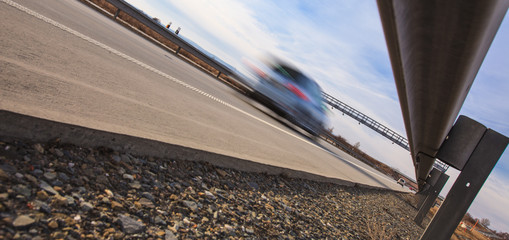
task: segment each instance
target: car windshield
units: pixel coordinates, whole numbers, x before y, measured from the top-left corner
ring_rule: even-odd
[[[273,66],[272,70],[286,77],[293,82],[294,82],[300,87],[306,90],[309,95],[312,95],[307,97],[313,98],[316,103],[319,104],[322,102],[321,93],[321,89],[317,83],[309,78],[305,75],[298,71],[290,67],[283,65],[277,64]]]

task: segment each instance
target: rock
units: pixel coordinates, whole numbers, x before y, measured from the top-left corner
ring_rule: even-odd
[[[218,168],[217,170],[216,168],[216,172],[221,176],[224,177],[228,175],[228,173],[227,172],[223,170]]]
[[[49,228],[54,229],[58,228],[59,226],[58,222],[55,220],[53,220],[49,222],[48,225]]]
[[[58,173],[58,178],[60,179],[64,182],[68,182],[70,179],[65,173],[61,172]]]
[[[25,174],[24,177],[32,183],[36,185],[38,185],[39,184],[37,178],[36,178],[33,176],[29,174]]]
[[[141,222],[134,219],[128,216],[124,215],[119,215],[118,220],[118,222],[121,227],[122,231],[126,234],[133,234],[143,232],[145,228],[145,225]]]
[[[168,230],[166,230],[165,233],[165,240],[177,240],[177,238],[173,233],[172,231]]]
[[[16,228],[22,228],[27,227],[35,223],[35,220],[32,218],[26,215],[19,215],[12,223],[12,225]]]
[[[42,201],[46,201],[48,198],[49,197],[47,192],[43,190],[39,191],[37,193],[37,199],[41,200]]]
[[[80,203],[80,207],[83,211],[87,212],[90,211],[94,209],[94,205],[90,204],[92,203],[86,202],[82,202]]]
[[[18,194],[20,194],[26,197],[27,198],[31,196],[31,188],[30,188],[25,185],[19,184],[15,186],[14,186],[13,190]]]
[[[114,195],[112,191],[108,189],[103,190],[105,191],[105,192],[108,196],[108,197],[112,198],[110,197],[114,197]]]
[[[129,183],[129,186],[134,189],[140,189],[141,187],[141,185],[139,181],[135,181],[131,183]]]
[[[204,192],[206,197],[210,199],[216,199],[215,195],[208,191],[206,191]]]
[[[44,172],[42,170],[38,169],[34,169],[33,172],[34,175],[39,176],[43,175]]]
[[[111,208],[114,210],[118,210],[123,208],[123,205],[120,203],[116,201],[111,201]]]
[[[46,172],[42,175],[49,181],[53,181],[52,180],[56,179],[57,175],[55,172]]]
[[[63,197],[66,199],[67,203],[67,205],[74,206],[76,203],[73,197],[67,195]]]
[[[53,195],[59,195],[57,191],[51,186],[46,182],[42,180],[40,182],[40,187],[45,191],[48,193],[52,194]]]
[[[55,206],[66,206],[68,205],[68,201],[67,198],[64,197],[59,195],[57,195],[53,197],[52,205]]]
[[[148,199],[153,202],[155,202],[155,199],[153,195],[147,192],[143,192],[142,195],[143,197]]]
[[[151,208],[155,208],[155,206],[152,201],[146,198],[141,198],[138,202],[144,207]]]
[[[245,229],[246,233],[250,234],[254,234],[254,229],[252,227],[248,227],[246,228]]]
[[[51,207],[47,204],[44,202],[37,200],[36,199],[33,203],[33,205],[37,208],[35,209],[39,209],[39,211],[45,213],[50,214],[51,212]]]
[[[159,216],[156,216],[154,219],[154,223],[158,225],[167,225],[166,221],[162,220],[164,219]]]
[[[232,225],[226,224],[225,223],[224,228],[227,232],[233,232],[234,230],[235,229],[231,226]]]
[[[198,210],[198,206],[197,203],[196,203],[192,201],[189,201],[186,200],[182,201],[184,205],[190,209],[191,211],[195,212]]]

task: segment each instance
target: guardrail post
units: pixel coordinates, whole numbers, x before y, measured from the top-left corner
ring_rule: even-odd
[[[221,74],[221,72],[219,72],[216,77],[217,78],[219,78]]]
[[[120,12],[120,9],[117,9],[116,13],[114,15],[114,19],[116,20]]]
[[[178,55],[181,49],[181,47],[179,46],[176,52],[177,56]]]
[[[426,183],[424,189],[415,195],[417,199],[417,204],[416,208],[420,210],[422,206],[427,198],[433,190],[433,187],[436,183],[440,174],[438,170],[439,169],[433,168],[432,170],[425,181]]]
[[[509,138],[488,128],[485,132],[466,162],[461,172],[438,211],[429,224],[420,239],[423,240],[445,240],[450,239],[456,228],[468,209],[500,157],[504,151],[509,142]]]
[[[440,192],[449,178],[449,176],[435,168],[434,168],[431,173],[432,174],[429,178],[433,177],[434,182],[430,183],[430,187],[427,196],[421,205],[419,205],[419,210],[415,218],[414,217],[414,222],[421,225],[426,215],[429,211],[435,202]]]

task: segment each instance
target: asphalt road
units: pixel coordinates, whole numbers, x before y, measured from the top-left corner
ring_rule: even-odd
[[[316,144],[253,106],[227,86],[168,52],[139,36],[77,1],[59,1],[55,0],[37,1],[14,1],[29,9],[20,10],[0,0],[0,109],[101,130],[141,137],[245,159],[265,164],[293,169],[367,185],[401,190],[401,186],[357,160],[321,141]]]

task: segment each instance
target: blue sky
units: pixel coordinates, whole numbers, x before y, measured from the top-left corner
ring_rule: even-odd
[[[317,81],[325,91],[403,135],[406,136],[397,94],[378,11],[375,1],[348,1],[344,0],[302,1],[287,0],[279,1],[262,0],[258,1],[209,0],[161,0],[157,1],[141,0],[127,0],[132,4],[153,17],[157,17],[165,24],[172,22],[172,29],[182,28],[180,34],[190,39],[205,49],[238,69],[242,69],[241,58],[256,59],[270,53],[291,62]],[[509,20],[505,19],[500,28],[460,113],[469,117],[509,137],[509,44]],[[393,144],[373,131],[336,112],[330,115],[330,126],[334,128],[334,133],[342,135],[352,144],[359,142],[361,149],[378,159],[410,176],[415,176],[410,153]],[[505,152],[486,183],[469,210],[476,218],[490,218],[493,229],[509,232],[509,189],[509,166],[509,153]],[[449,170],[450,179],[442,193],[444,197],[459,173],[454,170]]]

